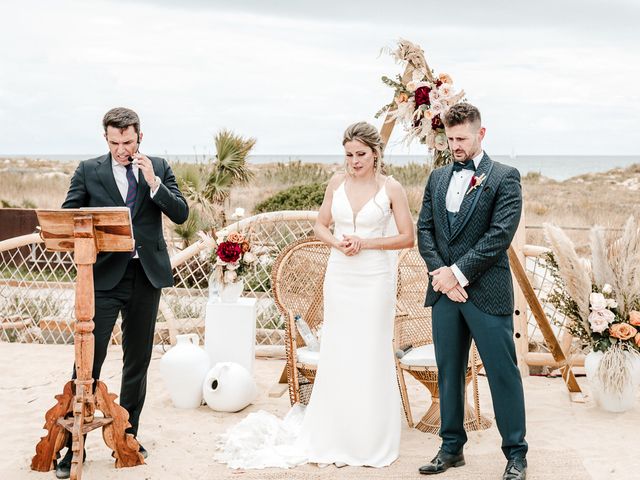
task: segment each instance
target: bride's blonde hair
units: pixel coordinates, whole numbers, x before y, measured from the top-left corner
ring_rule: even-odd
[[[347,142],[356,140],[368,146],[373,150],[374,158],[374,174],[384,174],[383,152],[384,144],[377,128],[370,123],[362,121],[349,125],[344,133],[342,145],[344,146]],[[348,172],[347,164],[345,159],[345,169]]]

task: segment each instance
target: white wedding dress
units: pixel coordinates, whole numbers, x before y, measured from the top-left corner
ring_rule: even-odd
[[[263,411],[252,413],[219,438],[216,459],[234,468],[289,467],[308,462],[323,464],[340,463],[355,466],[385,467],[391,464],[399,455],[401,420],[401,406],[392,345],[396,290],[396,252],[377,250],[363,250],[355,256],[346,256],[336,248],[331,250],[324,281],[324,318],[317,374],[308,406],[295,405],[283,420]],[[334,236],[340,240],[344,234],[354,234],[362,238],[384,237],[394,233],[395,226],[385,186],[354,215],[343,182],[334,192],[331,211],[335,225]]]

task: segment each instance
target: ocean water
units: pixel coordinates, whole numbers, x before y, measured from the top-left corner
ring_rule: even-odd
[[[640,162],[640,155],[634,156],[562,155],[520,155],[516,156],[502,155],[491,155],[494,160],[517,167],[522,175],[532,172],[560,181],[583,174],[602,172],[619,167],[623,168]],[[341,155],[307,155],[284,154],[280,155],[253,155],[248,158],[251,163],[259,164],[295,161],[299,160],[306,163],[341,164],[345,158]],[[395,165],[405,165],[411,162],[422,163],[427,161],[427,155],[391,155],[384,158],[387,163]],[[10,155],[15,157],[37,158],[64,161],[76,161],[100,155]],[[171,162],[179,161],[188,163],[207,162],[208,158],[202,155],[183,155],[159,154]]]

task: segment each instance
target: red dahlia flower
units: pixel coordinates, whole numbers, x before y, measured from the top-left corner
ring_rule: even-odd
[[[216,252],[218,257],[225,262],[233,262],[237,261],[240,257],[242,253],[242,245],[240,244],[226,241],[219,244]]]
[[[430,100],[429,95],[431,88],[427,86],[423,86],[416,89],[414,95],[416,108],[417,107],[424,104],[430,105]]]

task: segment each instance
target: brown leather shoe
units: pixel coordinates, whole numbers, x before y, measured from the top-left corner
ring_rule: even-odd
[[[454,455],[447,453],[440,449],[436,456],[432,459],[430,463],[419,468],[419,473],[427,475],[434,474],[438,474],[444,472],[449,468],[454,467],[459,467],[465,465],[464,457],[462,452],[458,454]]]
[[[503,480],[526,480],[527,462],[525,458],[515,458],[509,460],[505,469],[503,476]]]

